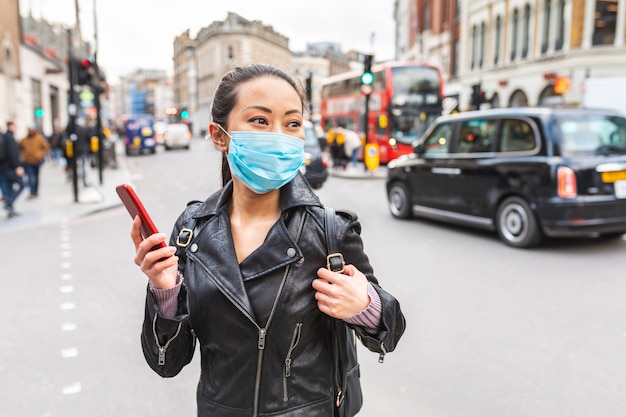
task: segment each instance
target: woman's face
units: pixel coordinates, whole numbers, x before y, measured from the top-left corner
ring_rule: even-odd
[[[254,131],[282,133],[303,139],[305,137],[303,124],[302,103],[298,94],[290,84],[282,79],[274,77],[261,77],[241,84],[238,88],[237,96],[238,100],[228,118],[228,126],[230,131]]]

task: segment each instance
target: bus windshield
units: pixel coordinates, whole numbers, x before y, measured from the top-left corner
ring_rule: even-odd
[[[393,87],[391,100],[390,119],[391,135],[395,137],[399,142],[409,144],[419,138],[441,112],[442,100],[441,94],[440,77],[437,70],[429,67],[408,66],[393,68]]]

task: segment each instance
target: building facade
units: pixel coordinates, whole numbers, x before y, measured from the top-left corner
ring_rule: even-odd
[[[473,86],[484,94],[485,100],[483,107],[542,106],[575,106],[586,105],[590,82],[599,79],[617,79],[625,77],[622,64],[626,61],[626,0],[396,0],[397,40],[396,53],[400,59],[413,59],[438,65],[446,77],[446,94],[454,101],[458,110],[470,110],[472,106]]]

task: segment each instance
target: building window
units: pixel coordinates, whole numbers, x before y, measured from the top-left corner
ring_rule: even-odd
[[[31,79],[31,88],[32,110],[33,118],[36,129],[42,130],[43,124],[43,114],[42,101],[41,82],[36,79]]]
[[[471,59],[470,68],[473,70],[476,64],[477,46],[478,39],[477,32],[477,27],[475,24],[472,28],[472,40]]]
[[[545,0],[544,6],[543,17],[542,43],[541,52],[543,54],[547,52],[549,43],[550,33],[550,28],[551,12],[552,4],[551,0]]]
[[[457,74],[458,76],[458,59],[460,47],[460,43],[458,39],[454,41],[454,54],[452,58],[452,75],[456,76]]]
[[[526,95],[522,90],[518,89],[512,93],[512,94],[509,100],[509,107],[524,107],[528,106],[528,100]]]
[[[431,20],[430,13],[430,4],[428,3],[424,5],[423,13],[422,26],[424,31],[429,29],[431,28],[430,24]]]
[[[502,35],[502,20],[501,16],[498,15],[496,19],[495,30],[495,43],[494,58],[494,62],[493,60],[494,65],[497,65],[499,61],[499,57],[501,49]]]
[[[557,31],[556,35],[557,35],[555,43],[555,50],[561,50],[563,47],[565,36],[565,0],[559,0],[558,7],[558,14]]]
[[[522,53],[522,58],[526,58],[528,56],[530,41],[530,24],[531,24],[530,20],[531,14],[530,5],[527,4],[524,8],[523,25]]]
[[[232,46],[228,46],[228,59],[231,60],[234,58],[234,50]]]
[[[593,45],[612,45],[615,39],[616,27],[617,11],[618,7],[617,0],[596,0],[595,23],[593,37]]]
[[[484,21],[481,25],[480,40],[480,52],[479,63],[479,67],[482,68],[485,61],[485,54],[486,46],[485,48],[486,38],[486,25]]]
[[[511,48],[511,55],[510,60],[513,61],[515,60],[517,54],[518,42],[519,18],[519,12],[517,8],[513,10],[512,25]]]

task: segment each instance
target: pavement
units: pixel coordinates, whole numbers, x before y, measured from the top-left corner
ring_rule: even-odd
[[[108,168],[103,170],[103,182],[99,184],[99,173],[97,168],[88,168],[87,175],[87,187],[83,186],[80,180],[76,199],[74,194],[72,179],[68,178],[63,165],[47,160],[40,169],[39,197],[29,199],[28,184],[13,205],[19,216],[9,218],[4,210],[0,211],[0,234],[5,232],[32,228],[45,225],[61,223],[61,222],[82,217],[122,205],[114,187],[121,183],[131,183],[131,175],[126,166],[126,157],[118,153],[118,169],[112,169]]]
[[[79,182],[76,202],[71,177],[68,179],[63,165],[47,160],[40,169],[39,197],[29,199],[28,185],[14,204],[15,209],[20,215],[9,219],[5,211],[0,211],[0,234],[11,231],[20,230],[58,223],[90,215],[105,210],[121,206],[122,204],[115,190],[115,186],[124,183],[132,183],[131,174],[127,168],[125,151],[118,146],[117,153],[118,169],[107,168],[103,170],[103,182],[99,184],[99,171],[95,168],[88,168],[87,179],[89,186],[85,187]],[[367,170],[361,162],[356,167],[338,168],[329,167],[329,175],[342,178],[357,179],[379,179],[386,178],[387,172],[386,167],[381,166],[373,171]]]
[[[384,166],[380,166],[372,171],[366,168],[363,163],[359,162],[356,166],[352,166],[351,164],[344,169],[340,167],[329,167],[329,175],[343,178],[362,179],[383,179],[387,177],[387,168]]]

